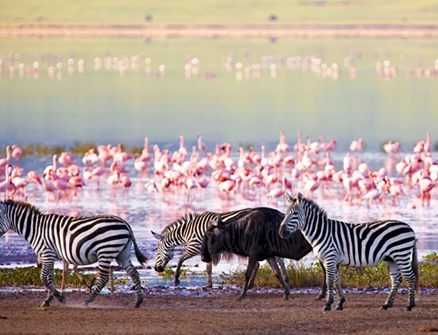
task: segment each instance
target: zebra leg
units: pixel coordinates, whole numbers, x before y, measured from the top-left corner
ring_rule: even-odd
[[[260,262],[259,264],[258,260],[255,264],[253,271],[252,271],[248,286],[248,289],[252,289],[254,286],[255,281],[258,270],[260,266]]]
[[[99,263],[99,273],[98,282],[97,284],[92,291],[89,297],[85,300],[84,305],[87,306],[92,302],[94,301],[96,297],[106,285],[109,279],[109,274],[110,260],[106,260],[104,261],[100,260]]]
[[[337,275],[337,267],[334,261],[330,262],[331,261],[326,261],[325,263],[326,275],[327,287],[328,293],[325,304],[324,311],[329,311],[331,310],[331,306],[334,300],[333,295],[334,280]]]
[[[190,244],[178,260],[174,278],[174,285],[177,286],[180,284],[180,280],[179,279],[181,272],[181,268],[184,261],[193,257],[198,254],[199,254],[199,250],[197,249],[194,254],[191,250],[191,247]]]
[[[212,288],[212,262],[208,262],[210,263],[207,263],[206,267],[207,277],[207,286],[208,288]]]
[[[327,286],[326,277],[327,277],[325,268],[322,262],[320,262],[321,268],[322,266],[323,274],[323,281],[320,294],[318,296],[316,299],[317,300],[321,300],[325,298],[326,296],[327,290]]]
[[[132,264],[133,263],[129,262],[129,265],[124,268],[127,273],[131,278],[134,284],[136,293],[137,293],[137,297],[135,305],[135,308],[139,308],[144,299],[144,297],[141,285],[140,277],[138,272]]]
[[[288,285],[289,289],[291,289],[293,288],[291,284],[288,276],[284,258],[280,257],[275,257],[276,260],[281,270],[283,277],[284,280],[287,285]]]
[[[245,281],[243,289],[241,294],[239,295],[238,300],[242,300],[245,299],[247,293],[249,281],[252,273],[257,262],[256,258],[250,256],[248,262],[247,271],[246,269],[245,276]]]
[[[408,283],[409,285],[409,296],[408,305],[406,308],[407,311],[411,311],[414,306],[415,308],[415,300],[416,282],[417,282],[415,273],[411,267],[409,263],[404,266],[400,266],[402,274]]]
[[[339,274],[339,272],[337,271],[335,279],[335,288],[339,297],[339,302],[336,308],[336,310],[343,310],[343,303],[346,301],[345,296],[342,289]]]
[[[137,296],[135,306],[135,308],[139,308],[144,299],[144,297],[141,285],[140,277],[138,272],[135,268],[131,262],[129,258],[130,257],[131,243],[127,243],[125,247],[121,252],[116,258],[117,263],[124,269],[131,278],[134,284],[135,289]]]
[[[396,263],[392,261],[387,261],[388,266],[390,273],[392,287],[389,295],[384,305],[382,305],[381,310],[386,310],[391,307],[393,306],[393,302],[396,294],[400,286],[402,279],[401,273],[397,263]]]
[[[267,260],[271,267],[274,272],[275,276],[277,277],[281,284],[284,290],[284,300],[288,300],[289,294],[290,294],[288,285],[286,285],[285,281],[284,281],[281,273],[276,260],[275,257],[271,257],[273,258],[268,258]]]
[[[55,296],[62,304],[65,304],[65,297],[59,293],[56,289],[54,285],[54,276],[53,271],[54,263],[54,259],[43,259],[42,261],[41,280],[43,284],[48,290],[48,296],[46,300],[42,303],[41,307],[49,307],[50,303]]]

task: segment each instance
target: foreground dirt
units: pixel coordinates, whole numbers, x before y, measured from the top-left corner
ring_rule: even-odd
[[[42,292],[23,292],[17,293],[0,294],[0,334],[176,334],[180,335],[195,334],[414,334],[426,331],[438,331],[438,295],[422,295],[412,313],[404,311],[408,296],[399,294],[396,298],[396,305],[388,311],[380,311],[379,307],[386,298],[386,294],[348,294],[344,311],[322,312],[322,301],[315,301],[315,294],[293,294],[289,301],[283,301],[281,293],[250,293],[245,301],[237,302],[235,293],[203,297],[148,294],[140,309],[133,309],[134,298],[133,294],[117,294],[98,297],[91,307],[85,308],[81,306],[87,295],[81,292],[67,293],[67,303],[63,306],[56,301],[48,308],[38,307],[46,295]]]

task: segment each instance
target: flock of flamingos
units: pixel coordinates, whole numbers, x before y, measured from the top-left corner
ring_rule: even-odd
[[[184,137],[180,136],[179,148],[172,152],[167,149],[161,150],[157,144],[151,148],[147,137],[141,153],[131,154],[123,150],[122,146],[100,145],[84,153],[80,162],[66,151],[53,156],[53,163],[40,171],[24,171],[20,163],[23,151],[18,145],[6,146],[6,156],[0,159],[0,197],[27,201],[27,189],[30,184],[47,191],[49,197],[55,201],[67,200],[80,196],[80,189],[87,185],[96,185],[93,187],[129,188],[132,184],[129,171],[133,168],[148,179],[144,184],[145,191],[152,193],[180,192],[188,203],[192,201],[197,191],[209,187],[215,187],[223,200],[230,199],[237,192],[258,196],[262,194],[274,202],[287,191],[293,194],[295,190],[303,192],[306,197],[312,198],[315,192],[328,192],[332,189],[339,190],[337,195],[347,203],[365,204],[369,207],[371,202],[380,202],[387,201],[395,206],[400,204],[399,198],[409,193],[413,197],[407,206],[412,209],[417,207],[415,203],[430,207],[430,200],[438,179],[438,164],[431,154],[430,132],[426,134],[426,139],[418,142],[410,153],[401,154],[399,143],[389,141],[383,145],[383,150],[397,162],[395,166],[396,173],[391,174],[383,167],[374,172],[366,162],[361,162],[355,154],[362,149],[362,139],[351,141],[350,150],[343,158],[341,168],[336,169],[330,155],[336,144],[336,140],[324,141],[322,137],[313,143],[308,137],[304,142],[299,132],[297,142],[293,145],[288,144],[282,131],[279,140],[274,151],[268,153],[263,145],[258,152],[252,147],[248,150],[239,147],[240,155],[232,154],[232,148],[230,143],[217,144],[214,152],[207,152],[200,133],[196,144],[189,151],[184,144]]]

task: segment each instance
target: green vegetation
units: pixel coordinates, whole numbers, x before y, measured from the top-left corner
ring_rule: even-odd
[[[21,285],[42,286],[40,277],[41,269],[34,266],[28,267],[21,267],[13,269],[0,269],[0,286],[7,285]],[[70,271],[67,277],[66,284],[68,286],[78,288],[82,286],[78,278]],[[62,269],[54,269],[55,279],[55,285],[60,285],[62,280]],[[83,277],[86,281],[86,282],[90,282],[93,275],[84,274]]]
[[[382,261],[378,266],[366,268],[357,268],[341,266],[340,271],[341,282],[343,287],[354,287],[358,288],[377,287],[387,287],[391,285],[386,263]],[[323,274],[321,266],[317,263],[312,263],[307,266],[300,262],[291,262],[287,268],[287,272],[292,286],[296,288],[315,287],[321,286],[323,279]],[[0,269],[0,286],[7,285],[22,285],[41,286],[40,273],[40,268],[34,267],[23,267],[14,269]],[[419,262],[420,280],[420,287],[434,288],[438,288],[438,254],[433,253],[424,257],[423,261]],[[274,275],[268,265],[264,265],[259,268],[255,282],[255,286],[280,287],[280,283]],[[241,270],[231,274],[221,274],[219,281],[226,285],[232,284],[243,285],[245,271]],[[79,288],[81,284],[76,276],[71,271],[67,278],[67,286]],[[174,272],[171,268],[166,267],[164,272],[157,274],[166,280],[173,278]],[[203,272],[196,272],[186,269],[181,269],[181,278],[185,278],[189,275],[206,275],[205,271]],[[60,285],[62,276],[62,270],[55,269],[55,284]],[[123,277],[115,279],[115,283],[128,283],[129,279]],[[86,282],[90,282],[92,275],[87,274],[83,275]]]
[[[390,279],[386,264],[382,261],[378,266],[366,268],[357,268],[341,266],[340,271],[341,282],[343,287],[355,287],[360,288],[390,286]],[[321,266],[317,263],[313,263],[307,267],[300,263],[291,263],[287,268],[287,272],[292,286],[296,288],[309,287],[317,287],[321,285],[323,280],[323,274]],[[438,256],[432,254],[425,257],[423,261],[419,263],[420,279],[420,287],[434,288],[438,287],[438,265],[434,261]],[[269,265],[260,267],[255,281],[255,286],[263,286],[280,287],[280,283],[271,271]],[[239,271],[230,275],[221,274],[221,278],[224,284],[234,284],[243,285],[245,271]]]
[[[187,2],[165,0],[161,1],[108,0],[76,1],[48,0],[21,0],[19,6],[15,2],[7,0],[0,0],[0,21],[4,25],[37,24],[126,24],[134,25],[143,24],[170,24],[174,23],[193,24],[245,24],[276,23],[280,24],[313,23],[404,23],[413,24],[438,22],[438,4],[432,0],[389,0],[385,1],[371,0],[277,0],[270,1],[256,0],[233,1],[229,0],[194,0]]]

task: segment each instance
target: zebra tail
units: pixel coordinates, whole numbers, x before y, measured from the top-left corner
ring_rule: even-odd
[[[413,248],[412,263],[412,268],[416,279],[415,284],[415,289],[416,295],[420,296],[419,283],[419,269],[418,256],[417,251],[416,242],[415,240]]]
[[[135,252],[137,259],[140,263],[143,268],[146,269],[146,263],[148,259],[140,250],[137,243],[134,235],[132,230],[130,226],[128,225],[130,232],[131,237],[133,242]]]

